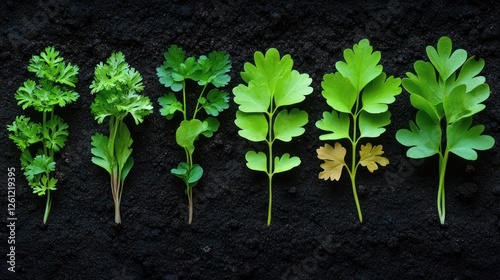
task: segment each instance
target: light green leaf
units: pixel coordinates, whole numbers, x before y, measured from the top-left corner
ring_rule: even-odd
[[[234,98],[234,102],[239,105],[239,110],[246,113],[262,113],[268,111],[271,103],[272,94],[269,87],[263,83],[259,83],[251,80],[248,86],[241,84],[233,89]]]
[[[281,59],[278,50],[274,48],[270,48],[265,55],[259,51],[255,52],[254,57],[255,65],[248,62],[244,64],[244,70],[241,74],[242,79],[248,84],[252,81],[256,81],[257,83],[266,85],[270,91],[274,92],[278,80],[290,75],[293,65],[293,61],[290,55],[284,55]]]
[[[401,82],[401,78],[395,78],[392,76],[386,79],[386,73],[381,73],[378,77],[373,80],[364,88],[362,96],[362,110],[367,111],[365,112],[376,114],[386,112],[388,108],[387,104],[392,104],[395,100],[395,96],[400,94],[402,90],[400,86]]]
[[[263,141],[267,140],[268,129],[269,125],[267,120],[265,116],[261,113],[245,113],[237,110],[235,123],[240,129],[237,133],[242,137],[255,142]]]
[[[350,120],[349,115],[342,113],[338,113],[335,111],[330,112],[332,113],[326,112],[323,113],[323,118],[316,122],[316,127],[322,130],[327,131],[332,133],[320,135],[319,140],[336,140],[350,137],[349,133],[350,129]]]
[[[489,96],[490,92],[488,84],[483,84],[479,85],[470,92],[466,92],[466,86],[462,84],[454,88],[449,94],[444,97],[443,104],[444,110],[446,115],[447,123],[450,124],[455,122],[459,120],[473,115],[481,111],[485,108],[485,105],[480,103],[486,100]]]
[[[195,148],[194,145],[194,141],[198,138],[200,134],[207,130],[208,126],[208,122],[203,122],[197,119],[193,119],[191,120],[186,120],[182,121],[176,132],[176,141],[178,145],[182,147],[187,149],[192,154]]]
[[[245,158],[247,161],[247,167],[252,170],[265,172],[269,174],[267,163],[267,158],[266,154],[262,152],[248,151],[245,156]]]
[[[295,156],[290,158],[290,154],[286,153],[280,158],[275,156],[274,163],[274,173],[279,173],[287,171],[292,169],[295,167],[299,166],[301,162],[300,158]]]
[[[370,114],[364,111],[359,115],[359,126],[360,134],[359,139],[364,138],[375,138],[379,136],[387,130],[384,127],[391,123],[390,122],[391,113],[389,111],[379,114]]]
[[[447,126],[447,149],[451,152],[467,160],[477,160],[477,152],[474,150],[487,150],[493,147],[495,141],[492,136],[482,135],[481,134],[484,130],[484,125],[478,125],[471,127],[472,123],[472,117],[467,117]]]
[[[308,121],[308,114],[304,111],[294,108],[289,113],[287,109],[280,111],[276,117],[274,124],[274,138],[286,142],[290,142],[292,139],[292,137],[296,137],[301,135],[306,131],[303,127]]]
[[[464,84],[467,88],[465,91],[470,92],[478,86],[485,83],[485,77],[481,76],[476,76],[481,72],[484,67],[485,63],[483,59],[474,60],[476,59],[473,55],[464,63],[455,82],[456,85]]]
[[[407,156],[411,158],[425,158],[433,155],[439,153],[442,135],[440,126],[433,121],[424,111],[418,111],[416,117],[416,124],[412,121],[410,121],[410,130],[404,129],[399,130],[396,134],[396,138],[398,142],[405,146],[411,147],[407,152]]]
[[[403,87],[412,95],[417,95],[422,97],[429,102],[433,106],[435,106],[443,101],[443,92],[437,80],[436,71],[431,63],[418,60],[414,65],[414,68],[416,72],[416,75],[412,73],[408,72],[407,74],[408,78],[403,78],[402,83]]]
[[[467,52],[462,49],[457,49],[452,54],[452,43],[450,38],[444,36],[439,39],[437,46],[437,50],[432,46],[427,46],[426,51],[429,58],[431,62],[439,73],[443,81],[445,81],[459,68],[463,65],[467,58]]]
[[[274,93],[274,100],[276,107],[284,106],[299,103],[305,100],[305,96],[311,94],[313,90],[310,86],[312,80],[308,74],[300,74],[297,70],[292,70],[290,75],[284,75],[283,78],[277,80],[276,89]]]
[[[322,93],[323,97],[327,100],[327,104],[337,111],[347,113],[352,113],[352,108],[356,101],[359,93],[353,85],[351,81],[340,73],[336,72],[335,74],[328,74],[324,75],[323,81],[321,84],[323,89]]]
[[[354,45],[352,50],[348,49],[344,50],[344,56],[345,62],[341,61],[337,62],[335,66],[339,73],[350,80],[355,89],[358,93],[371,81],[380,75],[382,72],[383,67],[378,64],[381,58],[380,52],[376,51],[374,53],[372,47],[367,39],[363,39],[359,43]]]

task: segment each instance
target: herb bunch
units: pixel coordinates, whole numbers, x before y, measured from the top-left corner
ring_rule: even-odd
[[[353,194],[360,222],[364,222],[357,194],[356,181],[356,176],[359,166],[366,167],[372,174],[379,166],[386,166],[390,161],[382,156],[384,152],[381,144],[373,146],[370,142],[360,146],[359,157],[357,157],[358,146],[363,138],[376,138],[385,132],[385,126],[390,123],[391,114],[388,110],[388,104],[395,102],[395,96],[401,93],[401,80],[392,76],[388,77],[383,71],[383,66],[379,64],[382,54],[378,51],[374,52],[372,47],[367,39],[363,39],[351,49],[345,49],[344,54],[345,61],[338,61],[335,66],[338,72],[324,75],[322,86],[322,94],[333,111],[323,113],[323,118],[315,124],[319,129],[329,132],[320,136],[320,140],[334,140],[347,139],[351,146],[351,152],[350,167],[345,160],[347,150],[337,141],[332,148],[328,143],[316,150],[318,158],[325,161],[321,166],[324,170],[319,173],[319,178],[326,180],[339,180],[344,166],[350,177]]]
[[[472,126],[472,117],[486,107],[481,103],[489,97],[490,90],[483,76],[478,76],[484,66],[484,60],[480,59],[476,60],[474,56],[467,58],[467,52],[461,48],[452,52],[452,40],[448,37],[441,37],[437,44],[437,49],[432,46],[427,46],[426,50],[430,63],[420,60],[415,62],[414,67],[416,73],[407,73],[407,78],[403,78],[403,86],[410,94],[410,102],[418,111],[416,115],[416,122],[410,121],[410,130],[402,129],[397,132],[396,139],[402,144],[411,148],[406,152],[408,157],[417,159],[430,157],[437,154],[439,158],[439,181],[437,199],[437,206],[440,222],[444,224],[446,215],[445,198],[445,174],[450,152],[467,160],[476,160],[478,156],[476,150],[486,150],[493,147],[495,140],[490,136],[482,134],[485,128],[483,125]]]
[[[281,57],[277,49],[271,48],[264,54],[258,51],[254,55],[255,64],[245,63],[241,76],[246,85],[241,84],[233,89],[235,103],[239,104],[239,110],[237,111],[235,123],[240,129],[238,133],[241,137],[254,142],[265,142],[268,148],[266,152],[248,151],[245,156],[246,164],[249,169],[266,173],[268,177],[268,183],[269,195],[267,225],[271,225],[272,209],[272,183],[274,174],[288,171],[301,164],[300,158],[286,153],[281,156],[274,157],[273,147],[276,141],[290,142],[295,137],[302,135],[306,130],[302,127],[309,121],[307,112],[295,108],[288,110],[283,107],[296,104],[305,100],[305,96],[312,93],[311,80],[308,74],[302,74],[293,69],[293,60],[288,54]]]
[[[48,47],[38,55],[34,55],[30,60],[28,71],[34,73],[37,80],[28,80],[16,91],[15,98],[25,111],[29,106],[41,113],[41,122],[37,122],[24,115],[17,116],[14,122],[7,126],[9,136],[21,151],[21,167],[28,182],[34,193],[40,196],[46,195],[46,203],[43,224],[47,223],[52,204],[51,191],[55,191],[58,180],[54,175],[56,167],[55,152],[59,152],[65,145],[69,134],[67,124],[54,112],[57,106],[62,107],[76,101],[80,95],[74,89],[78,80],[77,75],[80,67],[65,62],[64,59],[54,47]]]
[[[165,61],[157,70],[160,83],[171,90],[157,101],[161,105],[160,113],[170,121],[178,110],[182,115],[182,120],[176,131],[176,143],[185,150],[186,160],[178,164],[176,168],[171,169],[171,173],[184,181],[185,185],[185,192],[188,198],[189,208],[188,224],[191,224],[193,219],[193,188],[197,185],[203,174],[203,168],[198,164],[194,163],[193,156],[195,149],[195,142],[201,134],[209,139],[218,129],[220,124],[216,118],[221,112],[229,107],[229,94],[220,88],[227,85],[231,79],[228,73],[231,68],[231,62],[227,53],[220,51],[213,51],[208,56],[202,55],[197,59],[192,56],[186,58],[186,51],[173,44],[164,55]],[[194,91],[188,95],[187,88],[189,80],[195,82],[201,87],[198,92]],[[191,99],[196,103],[194,109],[188,110]],[[199,118],[199,114],[203,109],[208,117]],[[176,92],[182,92],[181,102],[177,99]]]
[[[131,147],[133,142],[128,128],[124,121],[129,114],[133,117],[136,125],[142,122],[146,116],[152,113],[153,106],[149,98],[138,94],[144,90],[141,74],[127,63],[122,52],[115,52],[107,59],[106,64],[100,62],[95,69],[95,76],[90,88],[92,94],[97,94],[91,106],[92,113],[99,124],[109,117],[108,123],[109,127],[109,137],[97,132],[92,137],[92,162],[103,168],[110,174],[111,188],[113,197],[115,213],[115,223],[120,224],[121,220],[120,204],[125,180],[134,164]]]

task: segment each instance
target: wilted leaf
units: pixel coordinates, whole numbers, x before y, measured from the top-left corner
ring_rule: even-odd
[[[372,147],[372,143],[368,143],[365,145],[361,145],[360,152],[359,151],[360,157],[360,162],[359,162],[362,166],[366,166],[369,171],[372,172],[378,169],[378,165],[382,166],[386,166],[390,162],[387,158],[380,156],[384,154],[383,150],[383,146],[379,145]]]
[[[325,180],[329,179],[333,181],[334,180],[339,180],[341,176],[342,170],[346,164],[344,159],[347,151],[340,143],[335,143],[334,147],[328,144],[323,147],[318,148],[317,151],[318,158],[326,161],[320,165],[323,171],[319,173],[319,178]]]

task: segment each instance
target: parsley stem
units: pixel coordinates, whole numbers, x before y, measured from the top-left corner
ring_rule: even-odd
[[[352,114],[353,120],[353,133],[352,131],[353,136],[351,139],[352,149],[351,170],[349,173],[351,180],[351,184],[354,198],[357,210],[360,223],[364,222],[363,221],[362,213],[357,193],[357,191],[355,179],[357,171],[358,164],[356,161],[357,144],[359,140],[357,137],[357,129],[358,123],[357,124],[358,111],[357,113],[358,107],[358,103],[359,97],[356,103],[356,113]]]
[[[43,220],[43,224],[46,224],[48,219],[49,214],[51,209],[51,200],[50,189],[48,189],[47,192],[47,198],[46,203],[45,212]]]
[[[439,154],[439,167],[440,171],[439,176],[439,183],[437,199],[437,204],[438,212],[441,224],[444,224],[445,220],[446,211],[445,206],[445,188],[444,184],[445,180],[445,175],[449,151],[450,150],[446,149],[444,154],[445,155]]]
[[[187,193],[189,205],[189,213],[188,224],[192,225],[193,215],[193,199],[192,188],[188,186],[188,191]]]
[[[207,87],[208,83],[206,83],[201,92],[199,97],[198,97],[196,106],[194,111],[193,118],[194,120],[196,117],[196,115],[199,110],[201,110],[201,108],[199,108],[200,101],[203,96],[204,93]]]

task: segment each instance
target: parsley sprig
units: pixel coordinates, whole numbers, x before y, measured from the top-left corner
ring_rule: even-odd
[[[133,118],[136,125],[144,121],[144,117],[152,113],[153,106],[149,98],[139,94],[144,88],[141,75],[125,61],[125,56],[120,52],[115,52],[107,60],[105,65],[102,61],[96,66],[94,79],[90,87],[92,94],[96,94],[95,100],[91,105],[91,110],[98,123],[102,123],[109,116],[109,136],[97,133],[92,136],[92,162],[106,170],[110,175],[111,187],[115,210],[115,223],[120,224],[121,220],[120,206],[124,182],[129,172],[134,164],[134,160],[131,156],[132,150],[131,146],[133,142],[128,128],[124,121],[125,117],[130,114]]]
[[[76,101],[80,95],[74,89],[76,85],[79,67],[65,62],[63,57],[52,47],[48,47],[38,55],[34,55],[30,60],[28,71],[34,73],[37,80],[26,80],[14,96],[23,110],[31,107],[42,114],[42,122],[32,121],[30,117],[22,115],[17,117],[13,123],[7,126],[9,136],[21,151],[21,167],[28,182],[34,193],[40,196],[46,195],[46,205],[43,223],[46,224],[52,205],[51,191],[55,191],[58,180],[54,175],[56,164],[53,153],[60,151],[65,145],[68,135],[68,125],[58,116],[54,113],[56,106],[62,107]]]
[[[185,192],[188,197],[189,207],[189,214],[188,223],[192,224],[193,214],[193,189],[201,178],[203,174],[203,168],[198,164],[194,164],[193,155],[195,148],[194,142],[202,135],[210,139],[218,129],[220,124],[216,118],[221,112],[229,107],[229,94],[219,88],[228,84],[230,80],[229,72],[231,67],[228,53],[220,51],[213,51],[207,56],[203,55],[198,58],[192,57],[186,57],[186,51],[173,44],[164,55],[166,61],[156,70],[160,83],[172,90],[157,100],[161,106],[160,113],[170,121],[177,111],[182,112],[183,118],[176,132],[176,143],[185,150],[186,160],[171,170],[171,173],[183,180],[186,186]],[[188,101],[194,97],[187,95],[186,88],[188,80],[194,81],[201,87],[197,98],[194,110],[188,110]],[[203,110],[209,116],[204,119],[199,119],[198,113]],[[182,101],[178,100],[175,93],[182,91]],[[214,88],[208,90],[210,84]],[[193,113],[191,118],[188,114]]]

